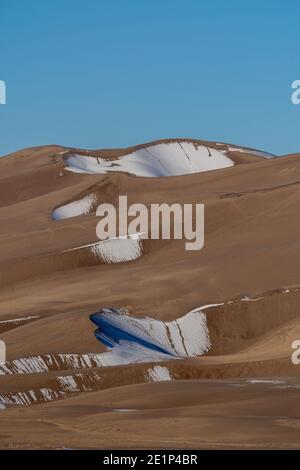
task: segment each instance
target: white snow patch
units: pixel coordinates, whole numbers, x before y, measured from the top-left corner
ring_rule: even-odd
[[[74,172],[81,173],[93,174],[119,171],[138,176],[150,177],[171,176],[188,174],[219,169],[233,166],[235,162],[223,153],[213,148],[186,141],[184,142],[178,142],[154,144],[137,150],[129,154],[121,156],[115,159],[111,159],[75,154],[71,154],[65,158],[67,170]]]
[[[95,333],[99,341],[109,344],[109,351],[99,354],[98,358],[102,366],[108,366],[146,362],[156,362],[185,357],[199,356],[206,353],[210,349],[211,345],[206,322],[206,316],[201,310],[211,306],[205,306],[194,310],[177,320],[166,322],[156,320],[152,318],[135,318],[123,313],[118,309],[114,309],[104,308],[98,313],[92,315],[92,320],[99,329]],[[106,326],[109,332],[114,331],[113,336],[107,336]]]
[[[106,263],[117,263],[129,261],[132,261],[138,258],[142,255],[142,242],[140,238],[136,238],[135,236],[130,235],[126,237],[113,238],[106,240],[100,242],[90,248],[91,252],[96,256]]]
[[[123,262],[132,261],[140,257],[143,251],[142,234],[131,234],[131,235],[112,238],[94,243],[92,244],[84,245],[66,250],[63,252],[73,251],[87,248],[92,254],[105,263],[118,263]]]
[[[64,391],[71,392],[78,392],[79,390],[79,389],[75,380],[73,376],[69,375],[67,376],[58,376],[57,379],[62,387]]]
[[[29,392],[28,392],[33,402],[37,401],[37,398],[34,392],[35,391],[29,390]]]
[[[172,378],[170,374],[170,372],[167,367],[164,367],[157,365],[148,370],[146,378],[151,382],[164,381],[168,381],[172,380]]]
[[[120,314],[119,309],[103,309],[101,315],[113,327],[118,329],[131,336],[131,340],[122,339],[118,341],[104,353],[69,354],[45,355],[31,356],[12,360],[0,366],[0,375],[42,373],[54,370],[80,369],[121,365],[143,362],[157,362],[205,354],[211,346],[204,309],[223,304],[210,304],[193,310],[177,320],[166,322],[147,317],[143,318],[135,318],[125,314]],[[75,391],[77,384],[71,376],[62,376],[58,378],[62,386]],[[45,391],[40,393],[48,394]]]
[[[97,203],[97,199],[95,194],[89,194],[81,199],[74,201],[59,207],[54,210],[51,217],[55,220],[59,220],[74,217],[81,215],[86,215],[90,213],[93,205]]]
[[[99,354],[99,361],[101,367],[107,367],[120,365],[124,365],[147,362],[155,362],[164,361],[176,358],[162,352],[152,351],[138,344],[126,341],[120,341],[120,343],[115,345],[114,348],[106,352]]]

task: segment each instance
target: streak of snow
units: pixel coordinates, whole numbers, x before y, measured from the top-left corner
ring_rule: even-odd
[[[259,379],[251,379],[246,381],[251,384],[284,384],[285,382],[281,380],[277,380]]]
[[[33,316],[30,316],[18,318],[3,320],[0,321],[0,324],[11,323],[27,321],[31,319],[39,318],[39,316],[37,315]]]
[[[117,412],[135,412],[140,410],[137,409],[115,409],[112,411]]]
[[[234,152],[247,153],[253,155],[258,156],[269,159],[272,158],[274,158],[274,155],[267,152],[265,152],[253,149],[247,148],[233,147],[229,146],[227,147],[228,151]]]
[[[33,373],[39,373],[48,372],[49,370],[53,370],[76,369],[97,367],[102,365],[98,354],[92,353],[85,354],[62,354],[54,355],[32,356],[11,360],[0,366],[0,375],[22,374]]]

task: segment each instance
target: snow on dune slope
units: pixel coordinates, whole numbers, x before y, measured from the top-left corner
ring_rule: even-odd
[[[149,382],[165,381],[169,381],[173,379],[167,367],[164,367],[157,365],[152,368],[151,367],[145,375],[146,380]]]
[[[86,369],[143,362],[156,362],[185,357],[191,357],[205,354],[211,346],[204,310],[221,304],[212,304],[203,306],[191,311],[184,316],[174,321],[166,322],[147,317],[143,318],[137,318],[130,316],[117,308],[105,308],[91,315],[90,319],[97,327],[94,333],[97,339],[108,347],[108,351],[103,353],[67,354],[53,354],[25,357],[11,360],[0,366],[0,375],[43,373],[56,370]]]
[[[98,327],[95,331],[95,335],[97,339],[108,347],[111,351],[100,354],[107,365],[123,364],[137,362],[161,361],[176,358],[201,355],[205,353],[209,350],[211,345],[209,337],[209,333],[206,324],[206,316],[201,310],[208,307],[203,307],[190,312],[180,319],[168,322],[161,321],[150,318],[135,318],[130,316],[116,308],[104,308],[99,312],[95,313],[90,316],[91,321]]]
[[[91,174],[118,171],[129,173],[138,176],[150,177],[171,176],[188,174],[218,169],[233,166],[234,162],[221,151],[202,145],[191,142],[176,142],[154,144],[137,150],[133,152],[115,159],[109,159],[98,157],[87,156],[74,153],[69,155],[64,158],[68,171]]]
[[[143,244],[141,234],[138,233],[120,237],[110,238],[102,241],[65,250],[65,252],[87,249],[92,254],[99,260],[105,263],[118,263],[132,261],[140,257],[143,252]]]
[[[65,219],[85,214],[89,214],[94,204],[96,204],[97,200],[96,196],[93,194],[91,194],[86,196],[81,199],[73,201],[55,209],[52,214],[52,218],[55,220]]]
[[[32,404],[49,402],[55,400],[66,398],[78,393],[95,391],[101,387],[102,379],[101,375],[96,370],[88,374],[79,373],[72,375],[66,375],[53,377],[52,387],[46,386],[24,391],[18,391],[10,393],[0,393],[0,410],[5,408],[8,405],[30,406]]]
[[[102,366],[101,362],[99,359],[100,355],[95,353],[77,354],[64,353],[62,354],[52,354],[32,356],[15,359],[4,364],[0,365],[0,375],[28,374],[37,373],[42,373],[55,370],[87,369]]]
[[[104,240],[96,244],[91,247],[91,252],[97,257],[106,263],[117,263],[121,262],[132,261],[138,258],[142,255],[142,241],[138,233],[135,235],[130,235],[127,237],[120,237]]]
[[[177,320],[165,322],[149,318],[136,318],[128,315],[117,308],[105,308],[91,315],[90,319],[97,327],[94,333],[97,339],[107,347],[108,351],[103,353],[67,354],[36,356],[15,359],[0,366],[0,375],[43,373],[54,370],[81,369],[112,366],[146,362],[156,362],[185,357],[201,355],[207,352],[211,345],[206,324],[206,315],[201,311],[213,305],[209,305],[194,310]],[[150,378],[154,379],[154,375],[161,370],[156,368]],[[163,373],[161,377],[167,377]]]

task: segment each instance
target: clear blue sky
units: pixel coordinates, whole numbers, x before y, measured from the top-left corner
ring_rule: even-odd
[[[190,137],[244,144],[277,153],[300,152],[300,106],[291,105],[291,81],[300,79],[300,0],[54,0],[0,0],[0,79],[5,80],[7,87],[7,105],[0,105],[0,155],[25,147],[52,143],[88,148],[126,146],[164,137]]]

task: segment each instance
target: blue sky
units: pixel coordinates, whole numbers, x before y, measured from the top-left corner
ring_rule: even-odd
[[[5,80],[7,88],[7,105],[0,105],[0,155],[28,146],[56,143],[68,146],[91,148],[126,146],[164,137],[190,137],[230,142],[259,148],[280,154],[300,151],[300,106],[291,105],[291,82],[300,78],[300,52],[299,29],[300,2],[296,0],[87,0],[25,0],[0,0],[0,79]]]

